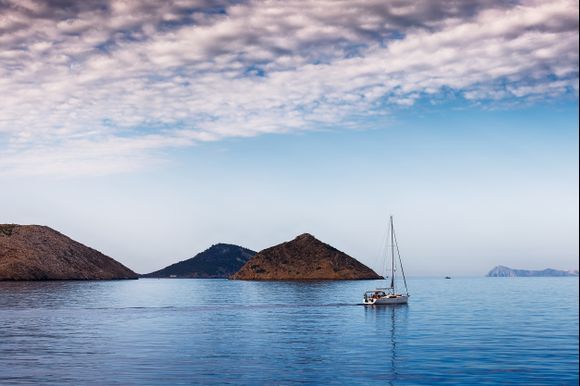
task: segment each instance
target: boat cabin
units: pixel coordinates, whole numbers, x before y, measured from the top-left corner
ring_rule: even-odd
[[[387,293],[383,290],[372,290],[374,291],[369,291],[365,292],[364,297],[365,300],[374,299],[379,299],[387,296]]]

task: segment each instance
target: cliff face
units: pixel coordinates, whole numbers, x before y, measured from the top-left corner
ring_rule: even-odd
[[[230,278],[236,280],[347,280],[378,279],[382,278],[371,269],[344,253],[318,240],[309,234],[303,234],[291,241],[280,244],[264,250],[258,253],[251,259],[235,274]]]
[[[182,278],[226,278],[238,271],[256,252],[250,250],[236,245],[226,244],[221,243],[215,245],[191,258],[171,265],[160,270],[147,274],[142,277],[157,278],[167,278],[171,277]]]
[[[542,270],[530,270],[514,269],[500,265],[495,267],[487,273],[486,277],[550,277],[573,276],[578,276],[578,271],[570,271],[558,270],[549,268]]]
[[[0,228],[0,280],[94,280],[137,279],[137,274],[113,259],[66,236],[46,226],[28,225],[2,224]]]

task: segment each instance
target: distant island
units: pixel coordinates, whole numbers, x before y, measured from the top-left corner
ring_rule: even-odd
[[[239,271],[242,266],[254,256],[257,252],[236,245],[220,243],[212,246],[206,250],[189,259],[170,265],[160,270],[142,275],[142,277],[149,278],[226,278]]]
[[[578,270],[568,271],[562,270],[558,270],[549,268],[542,270],[532,270],[514,269],[500,265],[495,267],[487,273],[486,277],[556,277],[575,276],[579,276]]]
[[[310,234],[305,233],[290,241],[262,250],[253,257],[235,274],[230,277],[234,280],[348,280],[381,279],[382,277],[366,266],[353,258],[331,246],[320,241]]]
[[[138,279],[137,274],[117,261],[62,234],[46,226],[32,225],[0,224],[0,280],[99,280]]]

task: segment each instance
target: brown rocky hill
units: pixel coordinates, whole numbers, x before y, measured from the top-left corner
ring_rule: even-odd
[[[46,226],[32,225],[0,224],[0,280],[96,280],[135,279],[139,276],[134,272],[113,259],[66,236]]]
[[[382,278],[371,269],[355,259],[308,234],[302,234],[293,240],[262,250],[251,259],[235,274],[229,278],[236,280],[349,280],[378,279]]]

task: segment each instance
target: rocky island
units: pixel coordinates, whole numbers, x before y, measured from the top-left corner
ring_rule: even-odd
[[[236,245],[220,243],[212,246],[206,250],[189,259],[173,264],[162,269],[142,276],[149,278],[227,278],[238,271],[248,260],[256,254],[256,252]]]
[[[138,279],[137,274],[117,261],[62,234],[46,226],[32,225],[0,224],[0,280],[97,280]]]
[[[320,241],[308,233],[301,235],[290,241],[262,250],[251,259],[235,274],[230,277],[234,280],[350,280],[379,279],[383,278],[371,269],[353,258],[331,246]]]
[[[573,276],[577,276],[579,275],[578,271],[570,271],[558,270],[549,268],[542,270],[532,270],[514,269],[504,266],[499,265],[495,267],[487,273],[486,277],[552,277]]]

